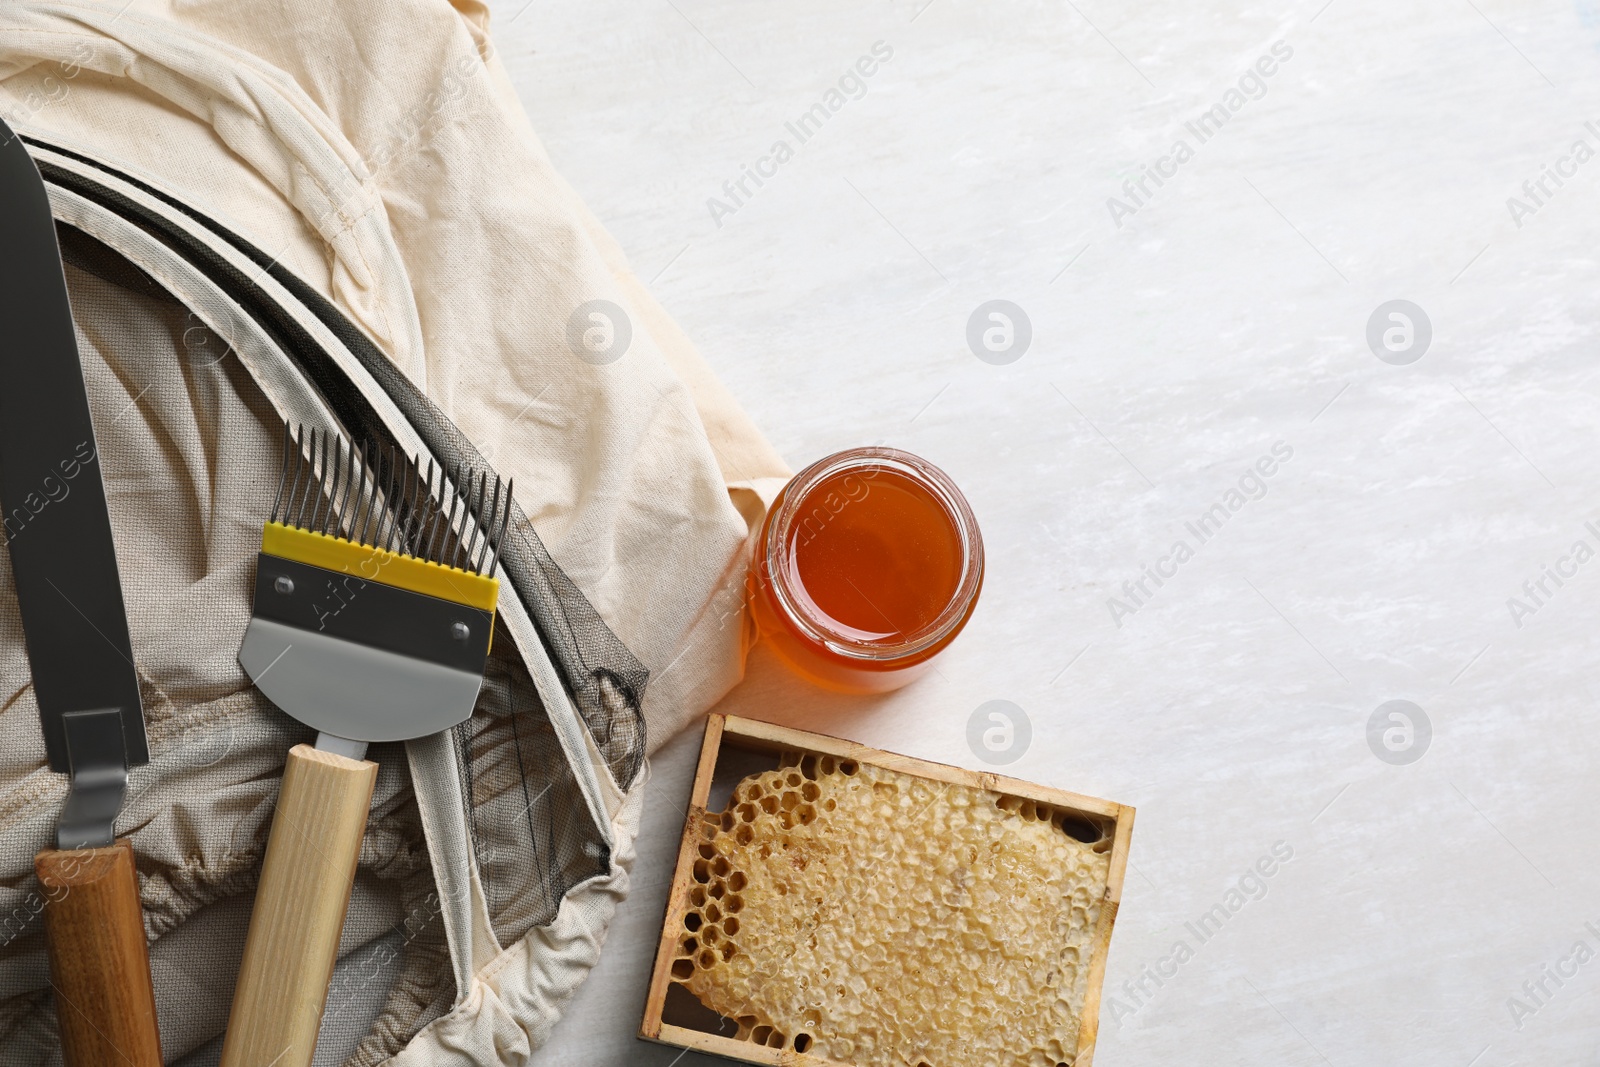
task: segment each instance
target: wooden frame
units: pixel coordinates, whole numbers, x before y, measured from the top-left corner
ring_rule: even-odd
[[[750,719],[712,714],[708,719],[646,1003],[639,1037],[671,1046],[745,1062],[786,1067],[857,1067],[791,1049],[777,1049],[668,1023],[663,1020],[676,945],[688,905],[699,834],[721,753],[726,748],[766,754],[796,751],[864,763],[923,778],[996,792],[1107,820],[1114,826],[1104,898],[1094,936],[1075,1062],[1076,1067],[1090,1067],[1097,1033],[1101,989],[1112,929],[1120,899],[1135,812],[1132,807],[985,772],[967,770],[887,752],[832,737],[790,729]]]

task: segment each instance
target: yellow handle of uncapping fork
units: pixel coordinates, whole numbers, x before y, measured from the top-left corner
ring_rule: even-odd
[[[221,1060],[222,1067],[310,1067],[346,914],[378,765],[301,744],[290,751],[257,892]]]

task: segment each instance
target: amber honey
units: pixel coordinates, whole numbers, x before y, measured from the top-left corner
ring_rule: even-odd
[[[762,634],[792,667],[819,684],[846,691],[870,692],[894,689],[917,677],[966,624],[982,587],[983,557],[981,536],[968,504],[948,476],[920,457],[889,448],[862,448],[832,455],[804,470],[779,494],[763,529],[752,579],[754,608]]]

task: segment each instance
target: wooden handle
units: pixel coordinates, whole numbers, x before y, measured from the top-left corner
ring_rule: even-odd
[[[289,753],[253,910],[221,1059],[222,1067],[305,1067],[312,1062],[375,782],[377,765],[300,745]]]
[[[112,1064],[124,1067],[161,1067],[162,1057],[133,850],[128,840],[121,839],[104,848],[40,852],[35,859],[36,871],[47,901],[44,920],[65,1067],[95,1067]]]

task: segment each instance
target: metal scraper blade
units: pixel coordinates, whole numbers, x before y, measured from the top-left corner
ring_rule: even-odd
[[[110,824],[120,807],[128,767],[149,761],[137,672],[134,663],[99,458],[51,210],[43,181],[23,143],[0,121],[0,504],[49,763],[54,771],[72,774],[75,783],[58,831],[61,847],[110,842]]]

